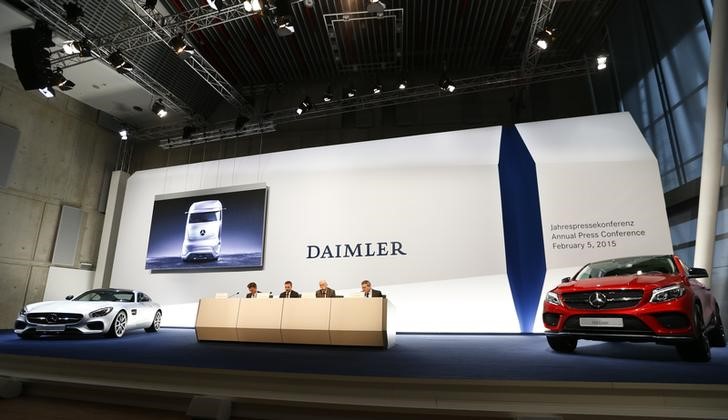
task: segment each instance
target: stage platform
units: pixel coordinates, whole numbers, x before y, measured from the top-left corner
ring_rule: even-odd
[[[353,404],[357,411],[367,408],[407,410],[440,410],[451,414],[456,410],[487,415],[537,411],[541,414],[546,401],[553,412],[566,412],[639,416],[664,411],[674,417],[728,418],[728,348],[713,348],[713,360],[707,363],[682,362],[673,347],[646,343],[608,343],[581,341],[575,354],[557,354],[549,348],[543,335],[502,335],[400,334],[394,347],[388,350],[371,348],[207,342],[197,343],[193,329],[163,328],[157,335],[134,330],[121,339],[91,338],[49,338],[22,340],[8,330],[0,332],[0,375],[13,376],[24,380],[58,384],[68,380],[76,386],[90,385],[191,395],[222,395],[228,398],[254,400],[259,404],[269,401],[297,401],[303,405],[322,399],[327,407]],[[444,405],[445,395],[457,402]]]

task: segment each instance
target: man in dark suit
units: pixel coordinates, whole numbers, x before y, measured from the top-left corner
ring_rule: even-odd
[[[293,290],[292,289],[292,282],[290,281],[285,281],[284,286],[284,292],[283,292],[278,296],[281,298],[299,298],[302,296],[297,292]]]
[[[336,297],[335,292],[335,290],[328,287],[328,283],[324,280],[319,281],[319,290],[316,291],[316,297],[319,298],[329,298]]]
[[[383,297],[382,293],[378,290],[372,289],[371,283],[369,280],[365,280],[361,282],[362,293],[363,293],[365,298],[376,297]]]
[[[246,294],[246,298],[256,298],[257,296],[257,284],[254,282],[252,282],[247,285],[249,292],[250,293]]]

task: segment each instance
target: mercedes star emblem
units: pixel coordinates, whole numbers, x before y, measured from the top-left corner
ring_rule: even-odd
[[[48,316],[48,320],[52,323],[53,323],[57,322],[58,318],[59,317],[55,314],[51,314]]]
[[[600,292],[596,292],[592,294],[591,294],[588,299],[588,303],[593,307],[597,309],[604,307],[607,303],[607,298],[605,294]]]
[[[204,236],[206,232],[205,229],[201,229],[200,231],[200,235],[203,236]]]

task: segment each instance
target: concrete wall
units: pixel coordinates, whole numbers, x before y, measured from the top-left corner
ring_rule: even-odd
[[[0,189],[0,329],[11,328],[17,311],[26,303],[42,300],[51,259],[62,205],[80,207],[84,212],[79,247],[75,264],[77,269],[82,261],[95,264],[104,216],[98,210],[99,197],[106,174],[113,169],[118,143],[117,135],[97,126],[97,111],[71,98],[60,93],[53,99],[45,99],[37,92],[25,92],[20,85],[14,70],[0,64],[0,123],[19,129],[20,136],[6,187]]]

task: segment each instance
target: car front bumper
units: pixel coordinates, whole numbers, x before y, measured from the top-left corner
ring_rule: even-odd
[[[19,335],[29,334],[44,335],[81,335],[102,334],[108,332],[113,322],[116,311],[112,311],[111,313],[104,316],[92,318],[85,314],[79,321],[67,323],[44,323],[32,322],[28,320],[27,316],[23,315],[17,317],[14,326],[14,332]]]

